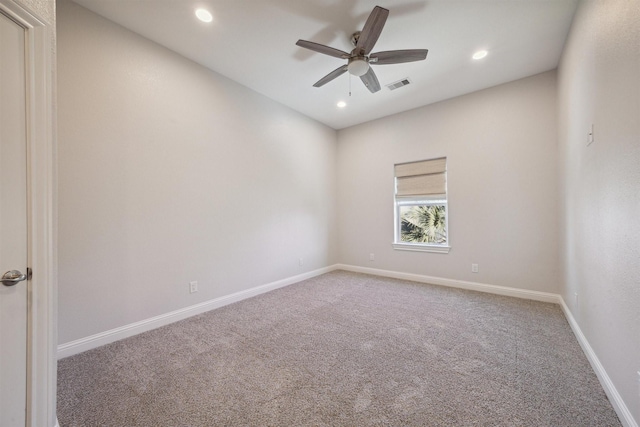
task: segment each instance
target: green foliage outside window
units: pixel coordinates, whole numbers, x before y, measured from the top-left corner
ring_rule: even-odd
[[[445,205],[415,205],[413,206],[400,206],[401,229],[400,238],[402,242],[412,243],[447,244]]]

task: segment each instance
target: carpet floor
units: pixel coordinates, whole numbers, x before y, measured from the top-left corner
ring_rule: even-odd
[[[621,426],[614,411],[558,305],[340,271],[336,271],[64,359],[58,365],[58,416],[61,427],[132,426],[542,426]]]

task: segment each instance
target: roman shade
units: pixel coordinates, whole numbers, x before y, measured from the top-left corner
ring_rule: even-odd
[[[398,164],[394,165],[396,181],[396,196],[402,197],[405,196],[446,196],[446,158],[438,158],[429,160]]]

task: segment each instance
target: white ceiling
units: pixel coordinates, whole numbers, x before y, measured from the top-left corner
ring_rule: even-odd
[[[299,0],[73,0],[78,3],[231,79],[335,129],[339,129],[525,77],[556,68],[574,15],[577,0]],[[390,9],[389,18],[373,51],[429,48],[427,60],[413,63],[373,66],[383,88],[372,95],[358,78],[344,74],[321,88],[311,87],[315,82],[347,61],[306,50],[294,44],[299,38],[351,51],[350,35],[362,27],[371,10],[377,5]],[[206,25],[195,18],[194,10],[203,6],[212,12],[215,21]],[[383,86],[407,77],[412,81],[411,85],[392,91]],[[472,60],[471,55],[478,49],[488,49],[489,55],[481,61]],[[335,104],[341,100],[348,102],[347,108],[339,109]]]

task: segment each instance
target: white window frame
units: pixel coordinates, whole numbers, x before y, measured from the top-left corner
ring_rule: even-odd
[[[426,252],[437,253],[449,253],[450,249],[449,220],[448,189],[445,190],[445,194],[436,196],[397,196],[397,178],[394,177],[394,240],[392,244],[393,248],[397,250]],[[424,243],[413,243],[403,242],[400,240],[401,234],[401,225],[400,208],[403,206],[427,206],[430,205],[445,205],[445,223],[446,243],[442,244]]]

